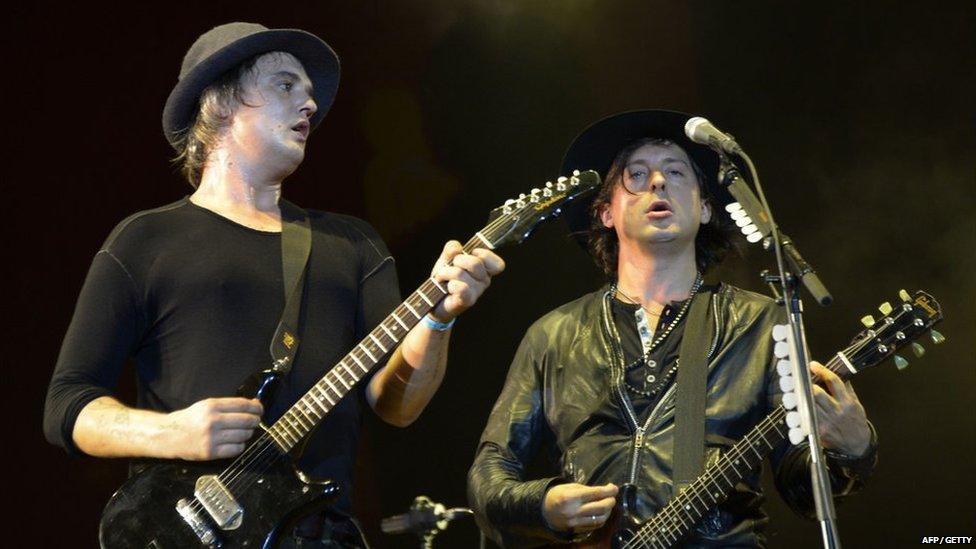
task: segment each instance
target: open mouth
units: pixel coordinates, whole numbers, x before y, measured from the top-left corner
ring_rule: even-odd
[[[666,217],[671,215],[672,211],[669,203],[664,200],[656,200],[646,209],[646,214],[651,217]]]
[[[301,135],[303,139],[307,139],[310,129],[310,123],[306,120],[301,122],[300,122],[291,128],[292,130],[297,132]]]

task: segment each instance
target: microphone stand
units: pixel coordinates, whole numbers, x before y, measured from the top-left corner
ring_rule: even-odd
[[[811,458],[811,479],[817,518],[821,528],[823,546],[827,549],[837,549],[841,548],[828,472],[818,434],[817,420],[814,407],[813,386],[809,368],[809,354],[802,317],[802,305],[798,290],[800,280],[818,303],[824,307],[832,302],[832,298],[809,264],[803,259],[789,237],[779,231],[764,195],[755,166],[749,157],[740,148],[736,154],[746,163],[758,193],[758,198],[742,179],[735,166],[722,151],[717,151],[721,159],[718,179],[736,200],[764,238],[764,249],[774,248],[779,272],[778,282],[782,290],[782,303],[787,307],[789,327],[792,333],[791,352],[796,364],[796,391],[802,424],[806,426]]]

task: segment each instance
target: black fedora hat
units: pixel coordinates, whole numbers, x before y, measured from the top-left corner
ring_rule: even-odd
[[[310,121],[312,130],[321,122],[332,103],[337,91],[340,74],[339,59],[329,45],[313,34],[297,29],[271,29],[256,23],[233,22],[215,27],[199,37],[189,49],[183,60],[178,82],[169,95],[164,108],[162,121],[165,135],[171,145],[176,146],[178,136],[191,125],[197,112],[199,98],[204,89],[223,74],[255,55],[276,51],[286,52],[293,55],[301,62],[313,85],[313,96],[318,108]]]
[[[682,148],[703,172],[706,180],[701,182],[711,196],[721,205],[733,201],[727,192],[718,185],[717,176],[720,160],[718,155],[710,148],[691,141],[685,133],[684,126],[693,115],[669,110],[650,109],[624,112],[609,116],[594,123],[581,132],[572,142],[564,156],[560,173],[567,176],[575,170],[594,170],[605,178],[610,167],[616,157],[624,147],[642,138],[661,138],[669,140]],[[590,195],[587,199],[578,201],[563,212],[572,234],[580,244],[586,247],[591,221],[589,210],[595,195]]]

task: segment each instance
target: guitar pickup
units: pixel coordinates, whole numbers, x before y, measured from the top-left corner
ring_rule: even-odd
[[[232,530],[237,528],[241,525],[243,518],[243,509],[226,487],[216,475],[206,475],[198,478],[195,484],[195,497],[202,505],[217,526],[224,530]]]

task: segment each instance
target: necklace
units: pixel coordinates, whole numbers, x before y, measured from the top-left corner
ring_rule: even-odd
[[[624,368],[628,371],[638,367],[642,364],[649,368],[655,366],[651,364],[650,355],[667,337],[687,312],[691,302],[703,283],[702,274],[699,271],[691,289],[689,296],[673,319],[662,332],[655,338],[642,356]],[[674,374],[678,366],[679,360],[678,358],[672,367],[665,372],[659,378],[651,372],[645,376],[645,390],[633,386],[626,380],[628,376],[624,375],[625,385],[629,391],[648,397],[654,397]],[[614,282],[610,288],[616,294],[619,290]],[[632,301],[632,299],[621,291],[620,294]],[[651,389],[646,389],[648,384],[651,384]],[[618,335],[618,345],[621,343]]]
[[[636,305],[640,306],[647,314],[654,316],[659,317],[664,310],[665,306],[660,304],[653,310],[649,308],[644,306],[639,300],[635,299],[618,288],[614,283],[614,288],[617,294],[618,293],[629,302]]]

